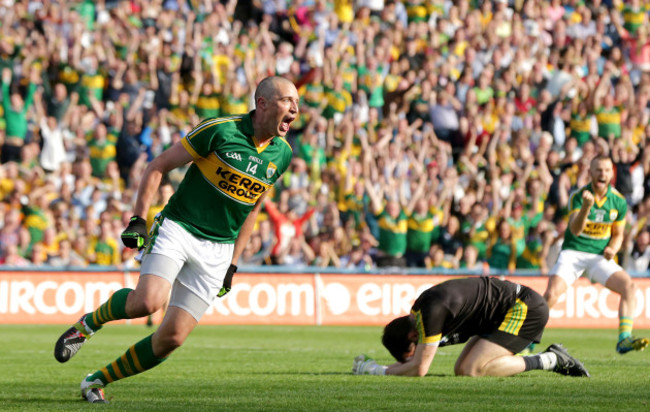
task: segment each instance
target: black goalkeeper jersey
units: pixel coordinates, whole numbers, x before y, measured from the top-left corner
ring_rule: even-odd
[[[471,277],[473,278],[452,279],[432,287],[424,292],[418,297],[411,310],[416,320],[416,327],[419,334],[419,342],[426,344],[439,344],[443,336],[448,337],[454,336],[456,343],[463,342],[472,336],[490,332],[500,325],[509,310],[516,302],[518,294],[523,287],[511,282],[488,277]]]

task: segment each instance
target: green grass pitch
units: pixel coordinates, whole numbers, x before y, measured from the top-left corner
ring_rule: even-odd
[[[213,326],[199,326],[182,347],[160,366],[143,374],[109,385],[106,390],[110,405],[90,405],[80,399],[79,383],[85,375],[111,362],[129,346],[153,331],[143,326],[109,325],[99,333],[67,364],[59,364],[53,357],[54,342],[67,326],[28,326],[0,325],[0,411],[64,411],[87,410],[160,411],[513,411],[650,411],[650,351],[620,355],[615,353],[616,330],[580,330],[550,329],[546,331],[540,349],[554,342],[561,342],[582,361],[592,374],[590,379],[565,377],[549,372],[535,371],[508,378],[470,378],[453,376],[453,365],[462,345],[440,348],[428,375],[424,378],[357,376],[351,374],[352,359],[359,353],[366,353],[382,363],[390,363],[390,357],[380,344],[380,327]],[[650,331],[639,331],[637,335],[650,336]]]

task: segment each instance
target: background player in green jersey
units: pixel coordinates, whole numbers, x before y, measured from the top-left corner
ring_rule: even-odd
[[[393,320],[385,327],[382,342],[398,362],[388,366],[380,365],[363,354],[354,359],[353,374],[416,376],[426,375],[437,351],[438,347],[468,341],[455,364],[454,371],[457,376],[509,376],[531,370],[550,370],[564,375],[589,377],[589,373],[578,360],[570,356],[561,345],[553,344],[544,353],[523,357],[515,355],[531,342],[539,342],[548,319],[548,308],[542,296],[528,287],[490,277],[472,277],[448,280],[432,287],[422,293],[413,304],[410,314]]]
[[[631,337],[635,304],[635,286],[630,276],[613,260],[623,243],[625,219],[627,204],[625,199],[610,183],[613,176],[613,164],[608,156],[598,156],[592,160],[590,166],[591,182],[572,194],[569,204],[569,222],[560,254],[556,263],[552,270],[544,296],[550,308],[554,306],[570,285],[574,283],[583,274],[593,282],[598,282],[621,296],[619,307],[619,336],[616,348],[617,352],[623,354],[633,350],[643,350],[649,343],[648,339]]]
[[[230,290],[230,283],[238,260],[252,232],[255,220],[267,192],[289,165],[292,153],[284,137],[298,114],[299,96],[294,84],[282,77],[269,77],[260,82],[255,92],[256,109],[245,115],[208,119],[197,126],[180,141],[152,161],[144,172],[134,208],[135,215],[121,237],[126,247],[143,249],[141,274],[135,290],[125,288],[117,291],[94,312],[85,315],[58,339],[55,349],[55,357],[60,363],[69,360],[91,336],[109,321],[147,316],[160,309],[171,292],[169,307],[157,331],[129,348],[122,356],[85,378],[81,384],[82,396],[91,403],[105,402],[103,388],[109,383],[140,373],[158,365],[183,343],[216,296],[222,296]],[[192,162],[180,186],[156,220],[148,238],[144,219],[163,176],[171,170],[186,164]]]

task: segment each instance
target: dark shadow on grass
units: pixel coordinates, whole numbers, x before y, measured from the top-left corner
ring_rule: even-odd
[[[356,376],[349,372],[298,372],[294,371],[280,372],[270,372],[257,372],[245,373],[248,375],[273,375],[277,376],[284,375],[295,375],[318,376]],[[429,374],[423,378],[444,377],[454,377],[456,376],[445,374]],[[363,375],[366,376],[371,376],[369,375]]]

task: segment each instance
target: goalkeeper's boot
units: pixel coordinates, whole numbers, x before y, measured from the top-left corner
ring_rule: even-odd
[[[562,375],[582,377],[590,377],[589,373],[581,362],[575,358],[571,356],[563,346],[559,344],[552,344],[544,351],[554,353],[557,357],[557,362],[553,371]]]
[[[95,332],[89,328],[84,320],[86,315],[83,315],[81,319],[60,336],[56,343],[54,353],[55,359],[62,363],[66,362],[73,356],[76,354],[81,347]]]
[[[91,381],[88,380],[91,375],[89,374],[81,383],[81,397],[91,403],[109,403],[105,398],[104,389],[103,391],[104,384],[98,379]]]
[[[624,354],[631,351],[642,351],[650,344],[650,340],[646,338],[636,338],[629,336],[617,342],[616,351],[620,354]]]

